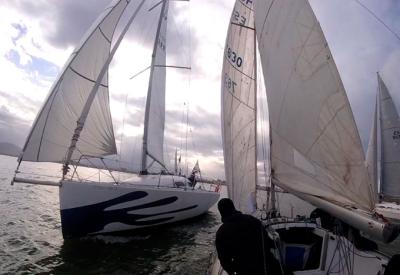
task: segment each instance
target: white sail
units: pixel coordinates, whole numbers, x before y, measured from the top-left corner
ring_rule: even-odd
[[[379,109],[381,136],[381,192],[385,200],[395,200],[400,201],[400,121],[398,113],[386,86],[381,78],[378,73]]]
[[[167,30],[168,0],[162,5],[160,17],[160,23],[154,47],[152,65],[147,98],[144,141],[145,145],[143,148],[146,159],[144,164],[141,170],[153,170],[155,171],[160,168],[159,164],[164,165],[163,149],[164,139],[165,117],[165,96],[166,74],[166,40]],[[157,161],[154,166],[154,160]]]
[[[319,24],[307,0],[276,0],[256,1],[255,10],[255,20],[260,54],[262,63],[267,94],[271,131],[271,160],[272,176],[281,187],[294,193],[311,195],[342,205],[349,205],[368,210],[372,209],[374,204],[367,170],[364,163],[364,156],[358,132],[344,88],[330,51]]]
[[[377,102],[375,105],[374,117],[373,122],[373,126],[371,129],[368,147],[367,150],[366,159],[366,163],[367,167],[371,180],[373,194],[375,198],[375,201],[378,201],[378,192],[379,194],[378,185],[378,169],[377,171],[378,165],[377,158],[378,154],[377,149]]]
[[[236,207],[244,212],[250,212],[256,186],[256,89],[255,80],[256,76],[255,65],[255,41],[254,18],[253,6],[251,1],[236,1],[232,14],[227,35],[223,64],[221,90],[222,88],[222,128],[226,179],[229,197],[234,201]]]
[[[110,54],[111,41],[117,24],[122,14],[129,2],[120,0],[114,2],[103,11],[76,48],[55,82],[44,105],[38,115],[25,144],[21,160],[28,161],[41,161],[60,162],[64,160],[80,115],[90,92]],[[117,153],[109,105],[108,82],[108,74],[106,73],[97,92],[74,152],[71,158],[76,160],[82,155],[100,156]]]

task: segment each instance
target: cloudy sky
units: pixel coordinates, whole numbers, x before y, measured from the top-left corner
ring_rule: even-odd
[[[166,157],[172,159],[176,148],[182,149],[182,156],[189,155],[189,168],[198,158],[204,174],[215,177],[223,177],[223,162],[220,123],[220,78],[223,50],[228,22],[234,0],[191,0],[190,3],[177,1],[171,4],[169,15],[168,65],[191,66],[192,70],[168,70],[167,96]],[[0,72],[0,142],[12,142],[22,147],[29,129],[55,78],[83,34],[110,0],[1,0],[0,5]],[[367,7],[399,36],[400,32],[400,0],[348,0],[334,1],[312,0],[311,4],[324,31],[348,94],[364,146],[366,146],[371,125],[376,91],[376,71],[380,72],[390,91],[398,108],[400,108],[400,41],[359,3]],[[156,19],[156,9],[152,12],[146,12],[140,16],[117,53],[110,69],[111,104],[118,147],[126,158],[140,150],[141,128],[148,71],[133,79],[129,78],[149,66]],[[149,0],[145,5],[149,8],[158,1]],[[187,120],[190,126],[186,128]]]

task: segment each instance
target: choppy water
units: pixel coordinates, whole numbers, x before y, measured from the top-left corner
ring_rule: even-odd
[[[207,268],[209,256],[213,249],[214,236],[220,221],[215,206],[202,218],[191,222],[169,227],[164,227],[159,230],[134,236],[99,236],[73,240],[63,240],[61,233],[61,225],[59,213],[58,191],[57,187],[36,186],[16,183],[13,187],[9,185],[16,165],[16,158],[0,156],[0,274],[149,274],[204,274]],[[46,167],[46,175],[54,169],[54,174],[59,174],[60,165],[50,166]]]
[[[0,156],[0,274],[204,274],[208,266],[209,256],[214,248],[215,233],[220,223],[220,219],[215,206],[202,218],[189,223],[154,230],[146,234],[122,236],[100,236],[71,240],[63,240],[61,233],[61,225],[59,213],[58,187],[35,186],[26,184],[9,185],[16,165],[16,158]],[[47,165],[40,168],[24,167],[34,174],[60,174],[60,165]],[[380,249],[387,254],[391,255],[400,253],[400,237],[389,245],[380,244]],[[289,203],[293,209],[294,199]],[[285,203],[283,199],[280,203],[282,208]]]

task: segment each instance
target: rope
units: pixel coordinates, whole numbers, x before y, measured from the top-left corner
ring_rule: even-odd
[[[282,264],[282,256],[280,248],[278,248],[278,246],[276,242],[276,239],[273,239],[275,247],[275,249],[277,249],[279,253],[279,261],[278,261],[280,266],[281,272],[281,274],[284,274],[284,272]]]
[[[264,275],[267,275],[267,270],[266,255],[265,251],[264,234],[264,228],[262,224],[262,222],[260,226],[261,228],[261,233],[262,245],[263,261],[264,265],[263,267],[264,271]]]
[[[366,6],[358,0],[353,0],[357,3],[368,12],[379,22],[391,33],[400,41],[400,36],[395,32],[381,19],[371,10]]]

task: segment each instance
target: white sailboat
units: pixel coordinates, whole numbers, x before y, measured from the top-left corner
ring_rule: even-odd
[[[52,182],[23,178],[15,176],[13,182],[20,182],[60,186],[59,190],[62,233],[65,238],[135,229],[175,222],[198,216],[206,212],[219,198],[219,193],[191,188],[187,178],[169,173],[164,163],[163,148],[165,113],[166,50],[166,32],[167,28],[168,0],[158,2],[148,11],[159,12],[159,16],[152,57],[145,114],[141,171],[124,181],[90,182],[80,180],[75,171],[69,172],[71,164],[79,164],[82,158],[99,158],[117,153],[109,104],[108,79],[108,68],[113,57],[124,36],[146,1],[135,1],[115,0],[105,9],[85,35],[54,83],[49,94],[32,127],[19,160],[19,166],[23,161],[38,162],[54,162],[63,164],[63,174],[60,182]],[[117,24],[128,5],[134,5],[134,11],[114,43],[112,41]],[[150,174],[157,168],[159,173]]]
[[[369,144],[367,154],[367,166],[373,180],[373,187],[377,202],[375,210],[379,213],[395,222],[400,223],[400,131],[400,119],[392,98],[387,87],[378,72],[377,76],[378,80],[378,93],[373,125],[371,131]]]
[[[234,7],[227,35],[222,74],[222,110],[224,154],[228,194],[239,210],[245,213],[256,213],[248,205],[255,206],[262,214],[261,203],[256,200],[261,191],[257,182],[257,83],[257,48],[260,56],[268,106],[269,128],[269,139],[265,143],[270,145],[271,179],[272,183],[335,217],[343,227],[350,227],[350,234],[340,234],[339,228],[323,228],[319,222],[301,219],[275,218],[261,218],[270,237],[277,245],[272,251],[279,261],[297,274],[383,274],[389,259],[376,251],[362,249],[356,242],[359,230],[374,238],[389,242],[398,236],[398,228],[374,215],[374,198],[367,169],[364,163],[364,154],[354,118],[339,74],[321,28],[308,1],[304,0],[254,1],[237,0]],[[210,270],[210,274],[224,274],[216,260]]]

